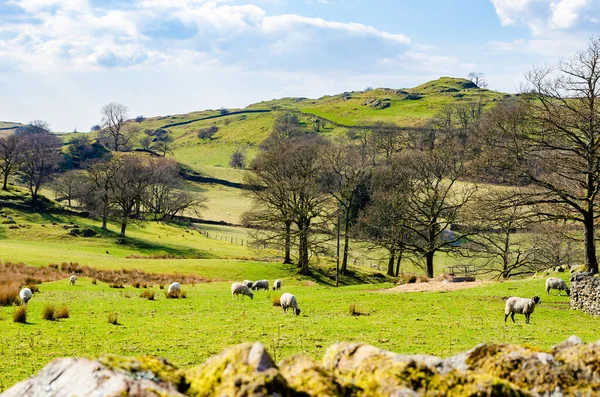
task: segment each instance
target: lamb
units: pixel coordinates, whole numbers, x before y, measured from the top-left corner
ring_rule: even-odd
[[[280,279],[276,279],[274,283],[273,288],[274,292],[276,290],[280,290],[282,285],[282,280]]]
[[[232,300],[235,296],[237,299],[238,295],[242,295],[242,299],[244,299],[244,295],[249,296],[252,300],[253,298],[253,294],[249,287],[248,286],[242,283],[233,283],[231,286]]]
[[[181,285],[177,282],[173,282],[173,283],[169,285],[167,293],[169,296],[174,295],[180,292],[181,290]]]
[[[541,300],[538,296],[534,296],[530,299],[526,298],[515,297],[511,297],[506,300],[505,313],[505,323],[510,313],[513,323],[515,322],[514,317],[514,313],[524,314],[526,318],[526,324],[529,324],[530,317],[534,310],[536,305],[541,304]]]
[[[281,306],[283,309],[285,314],[287,314],[287,309],[290,308],[294,309],[295,315],[299,315],[301,310],[299,309],[296,298],[295,296],[289,293],[284,293],[280,298],[280,302]]]
[[[570,296],[570,290],[565,281],[559,278],[555,277],[551,277],[546,279],[546,289],[548,296],[551,289],[557,289],[559,296],[561,291],[566,291],[567,296]]]
[[[245,285],[250,289],[252,289],[254,285],[254,282],[249,280],[244,280],[243,283]]]
[[[23,304],[27,304],[30,299],[31,299],[33,295],[32,291],[28,288],[24,288],[20,291],[19,296]]]
[[[74,286],[77,279],[78,278],[74,275],[73,274],[70,278],[69,284],[72,286]]]
[[[269,290],[269,284],[268,280],[259,280],[255,282],[252,289],[256,291],[263,289],[267,291]]]

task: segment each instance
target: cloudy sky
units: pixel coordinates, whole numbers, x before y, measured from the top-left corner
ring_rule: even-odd
[[[253,102],[287,96],[315,97],[373,86],[398,88],[411,87],[441,76],[465,76],[473,70],[487,75],[491,89],[516,92],[525,72],[535,65],[555,62],[585,47],[589,36],[600,33],[600,0],[207,0],[0,0],[0,120],[26,122],[36,119],[46,120],[55,131],[87,130],[100,119],[100,109],[106,102],[117,101],[129,106],[131,117],[182,113],[206,108],[243,107]]]

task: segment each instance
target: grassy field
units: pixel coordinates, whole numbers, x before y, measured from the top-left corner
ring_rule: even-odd
[[[228,283],[217,282],[184,287],[188,299],[166,299],[163,292],[155,285],[151,290],[156,292],[156,300],[150,301],[139,297],[141,290],[128,286],[124,289],[111,289],[103,283],[92,285],[89,279],[79,279],[75,287],[69,287],[67,279],[40,285],[40,291],[29,303],[27,324],[12,323],[13,307],[0,307],[0,390],[34,373],[52,358],[66,356],[95,356],[110,353],[133,356],[148,355],[167,357],[182,368],[196,365],[229,345],[247,341],[262,341],[276,360],[300,352],[319,359],[329,345],[340,340],[365,342],[400,353],[426,353],[449,356],[480,343],[503,342],[527,344],[547,348],[576,333],[586,341],[597,340],[600,319],[569,310],[567,297],[553,295],[546,298],[542,279],[497,283],[476,288],[444,293],[382,293],[391,284],[351,286],[337,289],[294,277],[290,277],[282,270],[266,273],[258,268],[248,275],[250,279],[283,277],[283,292],[292,292],[297,296],[302,313],[299,317],[283,315],[281,309],[272,306],[272,298],[280,293],[257,291],[254,300],[232,301]],[[531,325],[525,325],[523,316],[517,316],[517,324],[503,322],[504,298],[511,295],[528,296],[541,295],[544,303],[534,313]],[[47,304],[68,306],[71,318],[55,321],[42,320],[42,310]],[[108,324],[108,312],[117,312],[119,325]],[[350,304],[355,304],[362,316],[349,315]]]

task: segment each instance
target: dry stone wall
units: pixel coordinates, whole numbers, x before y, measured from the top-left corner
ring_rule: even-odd
[[[571,278],[571,287],[570,304],[572,309],[580,310],[592,315],[600,316],[600,278],[587,275],[583,273],[575,273]]]

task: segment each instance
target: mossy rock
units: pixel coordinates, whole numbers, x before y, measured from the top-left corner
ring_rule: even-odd
[[[339,384],[331,372],[320,366],[320,364],[308,357],[301,355],[297,355],[286,359],[278,365],[283,376],[287,381],[290,388],[302,395],[320,397],[330,397],[351,395],[352,388],[344,387]]]
[[[285,397],[291,395],[286,381],[261,343],[247,343],[231,347],[197,367],[193,368],[186,372],[186,378],[190,385],[187,395],[196,397],[211,396],[245,397],[256,396],[276,396]]]

